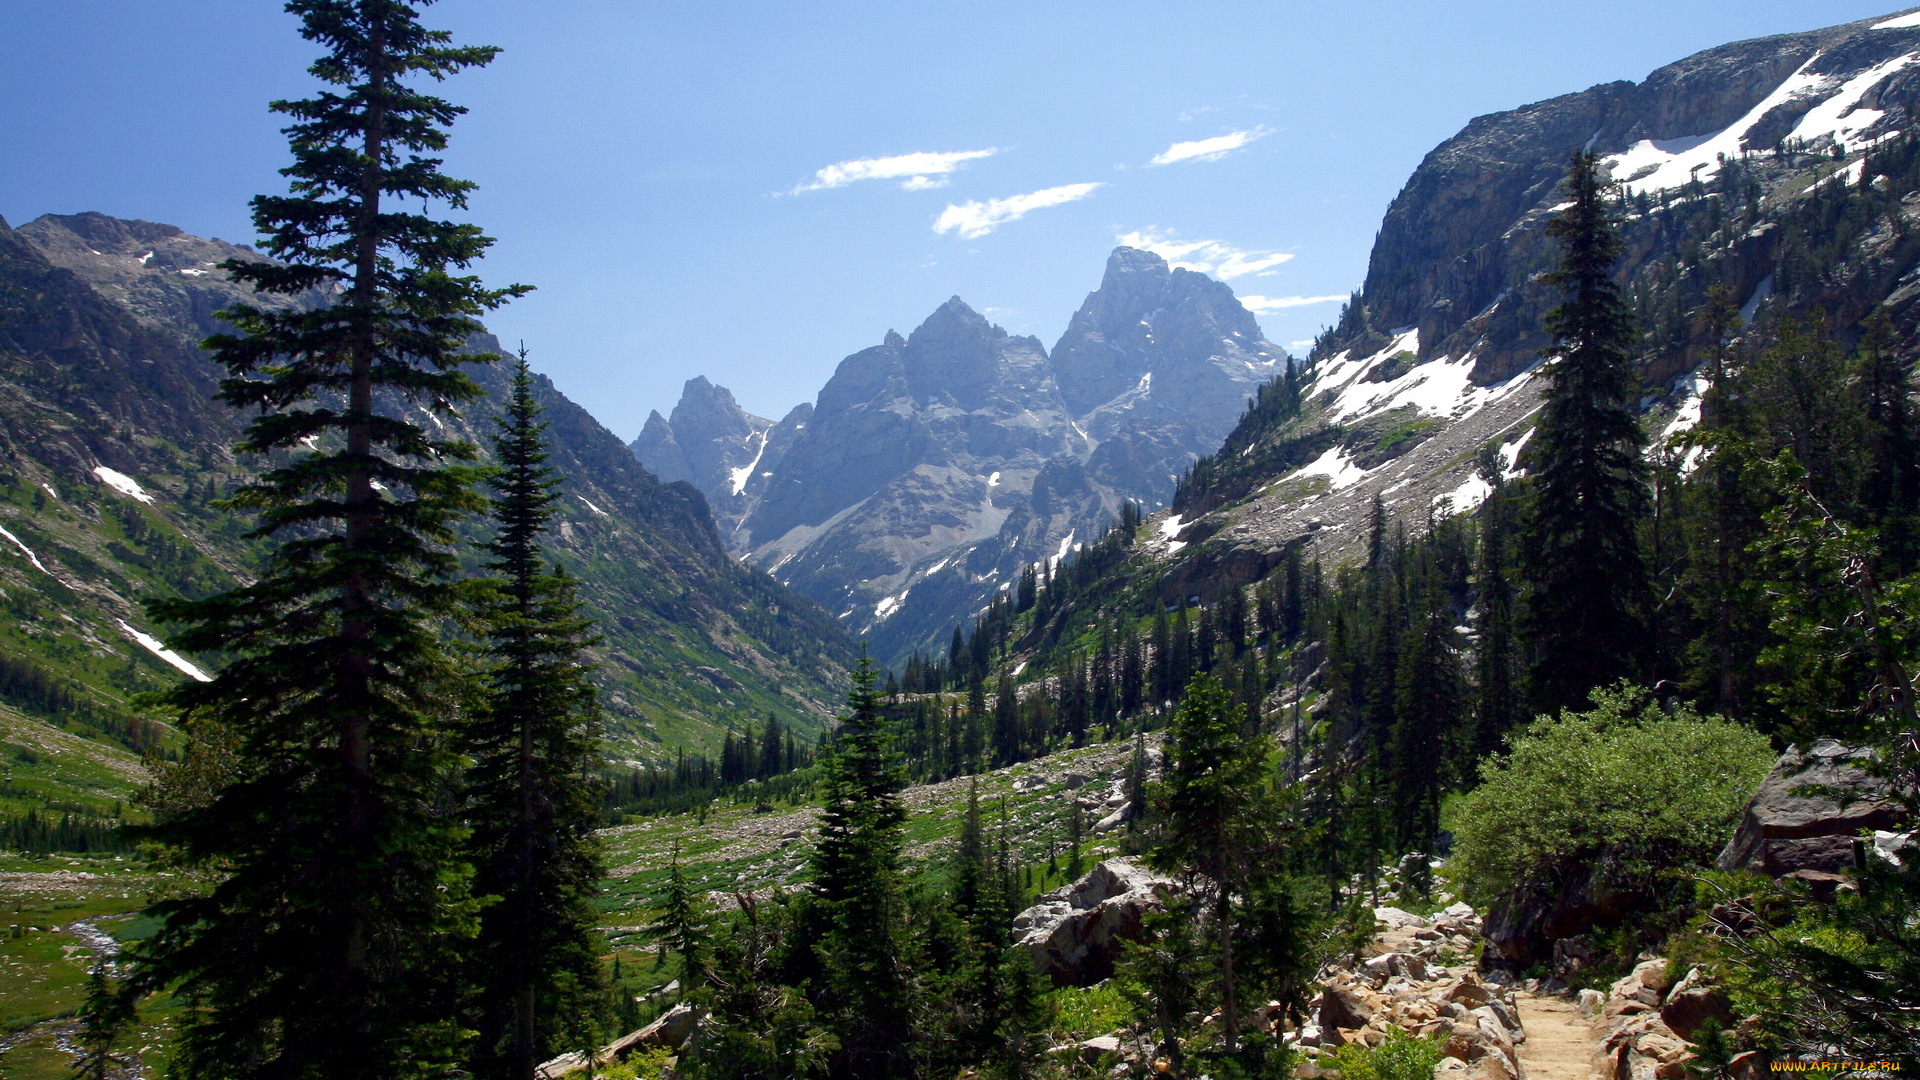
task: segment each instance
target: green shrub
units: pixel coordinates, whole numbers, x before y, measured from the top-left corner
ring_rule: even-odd
[[[1683,706],[1668,714],[1643,689],[1624,684],[1593,693],[1594,710],[1538,719],[1509,736],[1509,753],[1482,763],[1482,785],[1451,805],[1447,824],[1456,840],[1449,873],[1476,901],[1487,902],[1528,889],[1552,889],[1603,855],[1617,873],[1646,878],[1671,868],[1705,863],[1718,850],[1775,757],[1767,738],[1719,716],[1702,718]]]
[[[1051,999],[1054,1011],[1053,1033],[1062,1039],[1082,1039],[1102,1035],[1127,1026],[1134,1017],[1134,1001],[1140,994],[1139,989],[1123,979],[1115,978],[1089,988],[1064,987],[1050,992],[1047,996]]]
[[[594,1073],[598,1080],[654,1080],[665,1073],[675,1056],[671,1049],[664,1047],[654,1047],[634,1053],[625,1061]]]
[[[1341,1046],[1331,1056],[1331,1067],[1339,1072],[1341,1080],[1431,1080],[1434,1068],[1444,1055],[1440,1038],[1417,1038],[1394,1026],[1377,1048],[1355,1043]]]

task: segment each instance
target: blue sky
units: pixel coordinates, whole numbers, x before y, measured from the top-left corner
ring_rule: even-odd
[[[843,356],[913,326],[955,293],[1013,332],[1037,335],[1050,349],[1120,238],[1133,236],[1217,269],[1242,296],[1257,296],[1268,337],[1292,348],[1336,316],[1339,297],[1359,284],[1382,212],[1422,156],[1474,117],[1615,79],[1640,79],[1657,66],[1726,41],[1834,24],[1897,9],[1853,0],[1615,0],[1607,5],[1501,2],[844,3],[441,0],[425,16],[465,41],[505,47],[495,66],[446,83],[445,94],[473,111],[456,127],[449,171],[481,183],[472,214],[500,241],[482,273],[539,287],[491,320],[508,343],[524,339],[536,364],[625,439],[696,374],[730,387],[749,410],[775,417],[814,394]],[[285,147],[265,101],[304,93],[312,48],[269,0],[0,0],[0,213],[16,226],[42,213],[97,210],[247,242],[249,196],[281,189]]]

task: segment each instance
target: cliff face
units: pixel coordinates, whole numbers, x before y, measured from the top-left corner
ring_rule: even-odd
[[[1598,152],[1616,183],[1624,254],[1616,270],[1641,332],[1637,347],[1646,425],[1658,448],[1697,422],[1706,362],[1717,346],[1701,313],[1717,288],[1741,308],[1737,337],[1763,344],[1784,320],[1816,319],[1845,344],[1876,311],[1888,316],[1899,354],[1920,359],[1920,136],[1910,120],[1920,108],[1920,12],[1714,48],[1654,72],[1642,83],[1613,83],[1473,120],[1425,158],[1386,213],[1362,288],[1314,349],[1301,381],[1299,409],[1253,408],[1197,467],[1163,519],[1148,525],[1105,594],[1212,600],[1269,574],[1291,546],[1334,568],[1361,555],[1374,498],[1413,533],[1437,517],[1477,507],[1495,474],[1511,477],[1527,470],[1545,313],[1561,298],[1538,279],[1560,256],[1545,229],[1564,200],[1559,185],[1574,152]],[[1111,386],[1122,369],[1110,346],[1101,372]]]
[[[1286,354],[1269,342],[1226,286],[1143,251],[1121,247],[1050,355],[1035,339],[1010,336],[954,297],[905,338],[890,331],[880,344],[845,358],[811,407],[804,405],[775,425],[750,416],[704,379],[691,380],[670,419],[652,415],[632,450],[661,475],[684,476],[705,492],[733,551],[824,604],[888,660],[915,646],[937,643],[1016,578],[1022,564],[1063,556],[1107,527],[1124,500],[1163,504],[1192,460],[1216,448],[1257,388],[1284,369]],[[719,448],[700,460],[695,447]]]
[[[1532,365],[1545,339],[1537,327],[1554,298],[1533,279],[1555,256],[1543,234],[1570,154],[1584,148],[1607,156],[1616,179],[1650,204],[1629,208],[1623,280],[1680,256],[1709,232],[1666,212],[1672,203],[1717,198],[1725,211],[1744,201],[1743,185],[1756,183],[1779,202],[1836,152],[1855,163],[1865,149],[1908,126],[1903,112],[1920,92],[1920,24],[1896,17],[1724,45],[1657,70],[1641,83],[1611,83],[1475,120],[1428,155],[1387,210],[1353,314],[1315,347],[1314,358],[1375,354],[1399,331],[1418,330],[1418,358],[1475,356],[1474,382],[1490,386]],[[1744,266],[1728,282],[1744,300],[1771,270],[1781,236],[1739,253]],[[1651,372],[1660,379],[1680,370],[1664,341]]]
[[[214,313],[253,295],[216,270],[224,258],[258,256],[234,245],[190,236],[171,226],[84,214],[43,217],[16,230],[0,223],[0,523],[11,537],[0,551],[0,585],[23,606],[0,636],[5,658],[67,686],[102,717],[132,716],[127,696],[177,675],[176,668],[134,635],[158,635],[139,603],[147,594],[218,589],[248,576],[260,551],[236,518],[209,505],[256,466],[228,450],[245,419],[212,400],[219,371],[197,347],[203,337],[224,328]],[[728,557],[698,490],[651,476],[618,439],[542,378],[536,394],[546,409],[553,463],[568,483],[550,553],[573,573],[607,640],[593,656],[621,756],[666,758],[671,746],[716,743],[727,722],[776,712],[816,729],[833,713],[854,650],[842,631],[820,608]],[[491,397],[451,424],[483,447],[497,410]],[[505,394],[507,372],[490,368],[472,372],[493,396]]]

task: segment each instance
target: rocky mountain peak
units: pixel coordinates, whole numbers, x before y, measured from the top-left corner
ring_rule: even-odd
[[[763,437],[712,423],[697,426],[677,408],[670,420],[650,421],[633,447],[650,469],[672,477],[682,460],[708,498],[729,548],[837,612],[890,659],[904,646],[944,634],[1029,564],[1098,535],[1126,500],[1156,502],[1171,496],[1175,478],[1196,456],[1215,450],[1260,384],[1284,370],[1285,353],[1267,341],[1229,287],[1141,249],[1121,247],[1109,256],[1099,290],[1091,293],[1053,356],[1033,337],[1011,335],[954,295],[905,336],[889,330],[881,343],[844,358],[807,414],[797,410]],[[700,471],[694,444],[708,438],[723,448],[730,468]],[[723,390],[689,382],[713,408],[737,408]],[[1076,378],[1077,402],[1064,400],[1062,381]]]
[[[1363,308],[1318,346],[1315,357],[1370,355],[1416,327],[1418,358],[1474,355],[1474,383],[1491,386],[1531,366],[1545,340],[1537,331],[1539,315],[1552,299],[1535,275],[1553,256],[1544,234],[1569,155],[1585,147],[1606,156],[1629,189],[1668,201],[1694,178],[1713,189],[1725,169],[1770,171],[1795,166],[1778,151],[1853,154],[1899,127],[1900,108],[1920,95],[1920,28],[1879,17],[1820,30],[1741,41],[1709,49],[1656,70],[1640,83],[1614,82],[1474,120],[1428,155],[1393,202],[1381,226],[1362,291]],[[1740,282],[1746,296],[1758,279]]]
[[[675,431],[680,434],[695,432],[717,436],[744,437],[756,427],[764,427],[767,423],[745,413],[727,388],[714,385],[704,376],[698,376],[684,383],[682,396],[672,412],[671,421]]]
[[[930,315],[907,339],[901,357],[909,391],[917,400],[927,402],[939,400],[969,411],[981,408],[1006,393],[1052,393],[1051,379],[1047,377],[1045,350],[1036,339],[1012,337],[955,296]]]
[[[1203,274],[1173,268],[1156,253],[1122,246],[1110,254],[1100,287],[1088,295],[1053,351],[1052,360],[1063,399],[1071,411],[1083,418],[1122,397],[1154,394],[1153,375],[1162,373],[1160,395],[1198,393],[1192,407],[1211,413],[1208,399],[1219,396],[1222,382],[1233,384],[1227,410],[1235,416],[1247,389],[1238,384],[1273,377],[1286,354],[1265,340],[1253,316],[1235,298],[1230,287]],[[1176,411],[1186,411],[1187,405],[1172,405]]]

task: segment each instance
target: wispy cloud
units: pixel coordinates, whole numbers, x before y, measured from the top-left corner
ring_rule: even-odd
[[[939,234],[957,232],[962,238],[971,239],[986,235],[1001,225],[1019,219],[1034,210],[1055,206],[1083,199],[1105,184],[1099,183],[1076,183],[1003,198],[948,205],[933,224],[933,231]]]
[[[1210,274],[1225,280],[1268,270],[1294,258],[1291,253],[1245,250],[1217,240],[1187,241],[1149,229],[1122,234],[1116,239],[1119,244],[1157,253],[1174,267]]]
[[[908,190],[922,190],[946,186],[949,181],[948,175],[966,162],[992,156],[998,152],[998,147],[980,150],[945,152],[920,152],[885,157],[849,160],[829,165],[816,171],[813,180],[794,187],[792,194],[843,187],[859,181],[902,179],[901,188]]]
[[[1268,129],[1260,126],[1206,139],[1176,142],[1165,151],[1150,160],[1149,165],[1159,166],[1192,161],[1216,161],[1235,151],[1239,150],[1270,133]]]
[[[1243,295],[1238,297],[1243,306],[1255,314],[1265,314],[1291,308],[1345,301],[1349,297],[1345,295],[1270,297],[1254,295]]]

